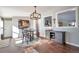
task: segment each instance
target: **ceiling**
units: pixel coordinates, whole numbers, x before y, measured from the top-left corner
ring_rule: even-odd
[[[28,16],[34,11],[34,7],[32,6],[0,6],[0,15],[6,17],[10,16],[8,17],[12,16],[10,17],[15,16]],[[37,12],[40,13],[42,14],[40,15],[47,16],[51,16],[49,15],[55,16],[55,13],[66,9],[73,8],[75,6],[37,6]]]
[[[38,12],[42,12],[51,11],[49,10],[55,11],[61,9],[69,8],[73,8],[75,6],[37,6],[37,7]],[[34,7],[32,6],[2,6],[6,8],[11,8],[22,11],[29,12],[33,12],[34,11]]]

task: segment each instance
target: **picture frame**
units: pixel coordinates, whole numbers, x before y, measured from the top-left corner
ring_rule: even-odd
[[[28,28],[30,25],[29,20],[21,20],[18,22],[18,26],[20,29],[24,28]]]
[[[47,16],[49,17],[45,17],[44,20],[45,23],[43,24],[47,27],[52,26],[52,16]]]

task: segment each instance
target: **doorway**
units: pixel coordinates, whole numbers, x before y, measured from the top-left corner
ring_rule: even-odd
[[[3,22],[3,38],[5,39],[13,37],[12,36],[12,18],[2,18]]]

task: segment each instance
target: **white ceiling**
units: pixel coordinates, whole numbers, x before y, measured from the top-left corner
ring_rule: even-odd
[[[75,6],[37,6],[38,13],[39,12],[47,12],[51,10],[54,11],[61,9],[69,8],[73,8]],[[33,12],[34,11],[34,7],[32,6],[5,6],[6,8],[11,8],[22,11],[29,12]],[[3,7],[4,7],[4,6],[3,6]]]
[[[0,15],[3,16],[7,16],[5,17],[10,16],[28,16],[34,11],[34,7],[32,6],[0,6]],[[67,9],[75,7],[73,6],[37,6],[37,12],[41,13],[43,16],[48,16],[53,14],[54,16],[56,12]]]

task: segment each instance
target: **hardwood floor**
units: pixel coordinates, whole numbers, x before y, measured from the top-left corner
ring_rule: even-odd
[[[26,46],[22,47],[15,46],[15,42],[13,38],[9,44],[9,46],[2,48],[0,48],[0,53],[26,53],[24,52],[29,53],[79,53],[79,47],[75,47],[70,45],[65,44],[67,45],[63,45],[54,41],[54,40],[40,39],[39,40],[34,42],[32,45],[28,46],[24,47]],[[7,42],[7,41],[6,40],[6,42]]]
[[[24,50],[31,53],[32,52],[34,52],[32,50],[34,49],[40,53],[79,53],[79,48],[77,47],[76,47],[69,45],[65,44],[67,45],[63,45],[59,43],[55,42],[52,40],[52,41],[44,39],[40,39],[40,40],[31,46],[29,47],[25,47]]]

